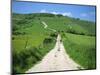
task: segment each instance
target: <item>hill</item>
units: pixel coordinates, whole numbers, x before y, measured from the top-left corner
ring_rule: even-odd
[[[77,18],[67,17],[69,16],[63,16],[60,14],[56,15],[47,13],[43,13],[25,14],[17,14],[13,13],[12,16],[12,39],[13,59],[14,57],[13,62],[14,66],[13,69],[15,73],[22,72],[24,72],[33,65],[33,63],[35,64],[43,58],[46,54],[47,53],[54,47],[57,35],[59,32],[62,36],[62,39],[67,52],[69,53],[70,57],[74,59],[77,62],[87,69],[92,68],[90,69],[95,68],[95,54],[94,54],[96,51],[95,44],[96,30],[96,26],[94,22],[92,22],[81,20]],[[43,20],[48,26],[47,28],[44,28],[44,26],[42,23]],[[82,55],[86,55],[86,58],[83,57],[79,57]],[[79,54],[77,52],[78,49],[80,49]],[[82,61],[81,63],[81,59],[85,59]],[[73,51],[70,50],[74,50],[74,55],[73,52]],[[52,31],[55,30],[56,30],[56,32]],[[77,59],[74,57],[78,57]],[[88,61],[89,61],[91,62],[88,63]],[[92,53],[91,51],[92,49]],[[87,62],[85,62],[86,60]],[[92,65],[94,66],[91,66]]]

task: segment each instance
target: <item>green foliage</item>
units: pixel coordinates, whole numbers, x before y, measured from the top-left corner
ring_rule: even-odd
[[[90,68],[95,68],[95,43],[94,41],[96,33],[95,32],[95,23],[91,22],[85,21],[78,19],[67,17],[67,16],[65,17],[59,14],[57,15],[46,13],[36,13],[32,14],[13,14],[12,19],[12,40],[13,58],[13,72],[16,73],[24,72],[41,60],[44,56],[47,53],[53,48],[55,44],[55,40],[59,31],[60,34],[62,34],[64,45],[67,51],[73,59],[84,67],[89,69]],[[45,29],[43,24],[40,22],[43,21],[49,26]],[[51,29],[58,31],[56,32],[52,31]],[[83,61],[80,60],[83,59]],[[83,58],[84,57],[86,58]]]
[[[87,35],[94,36],[96,35],[96,23],[95,22],[91,22],[82,20],[74,20],[76,19],[72,20],[72,22],[78,24],[79,26],[83,26],[81,27],[83,28],[89,32],[84,33]]]
[[[56,38],[57,37],[57,33],[52,33],[51,32],[50,37]]]
[[[24,72],[32,66],[42,59],[45,54],[47,53],[54,47],[55,41],[51,41],[53,42],[49,42],[48,44],[42,44],[41,47],[36,47],[38,48],[35,47],[27,49],[26,48],[22,50],[19,52],[15,50],[13,50],[13,67],[14,65],[13,70],[14,73],[19,73]]]
[[[66,49],[66,51],[73,60],[74,60],[86,69],[95,69],[96,67],[96,49],[95,44],[96,40],[95,42],[95,37],[86,36],[80,35],[78,35],[66,33],[66,36],[64,37],[63,38],[64,45]]]
[[[33,14],[13,14],[13,27],[14,25],[13,29],[14,31],[20,28],[23,28],[32,27],[32,25],[38,23],[36,22],[40,22],[36,25],[42,25],[40,23],[42,22],[40,21],[45,21],[48,25],[50,28],[55,29],[58,31],[58,30],[63,31],[61,30],[66,31],[70,33],[80,34],[84,35],[95,36],[96,34],[95,35],[96,29],[95,31],[96,26],[94,22],[92,22],[81,20],[78,18],[74,19],[76,18],[65,17],[59,14],[55,16],[55,15],[47,13],[35,13]]]

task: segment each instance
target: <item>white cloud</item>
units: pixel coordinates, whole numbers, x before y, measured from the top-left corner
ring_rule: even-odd
[[[54,11],[50,13],[57,15],[58,14],[62,14],[64,16],[68,16],[72,17],[72,13],[70,12],[66,12],[60,13],[62,12],[56,12]]]
[[[52,12],[51,13],[56,15],[60,13],[54,11]]]
[[[70,12],[66,12],[61,14],[64,16],[67,16],[72,17],[72,13]]]
[[[62,12],[50,11],[52,12],[45,10],[47,9],[43,9],[39,11],[41,12],[39,13],[51,13],[57,15],[58,14],[62,14],[63,16],[67,16],[72,17],[72,13],[70,12]]]
[[[40,10],[41,13],[47,13],[48,11],[44,9]]]

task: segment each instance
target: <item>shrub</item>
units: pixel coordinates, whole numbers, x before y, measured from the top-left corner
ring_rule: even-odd
[[[14,30],[13,35],[25,35],[27,33],[23,32],[15,31]]]
[[[47,44],[53,42],[53,39],[51,38],[45,38],[43,42],[43,44]]]
[[[51,33],[50,36],[56,38],[57,37],[57,33]]]

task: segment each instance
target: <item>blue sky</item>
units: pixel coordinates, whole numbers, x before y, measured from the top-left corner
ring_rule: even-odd
[[[78,18],[85,20],[94,21],[95,23],[95,19],[96,15],[95,17],[96,12],[94,11],[96,10],[95,6],[85,6],[87,5],[83,6],[75,5],[61,4],[54,4],[42,3],[28,2],[19,2],[13,1],[12,6],[12,12],[17,13],[21,13],[25,14],[32,13],[49,13],[58,14],[62,14],[62,15],[71,17]]]

